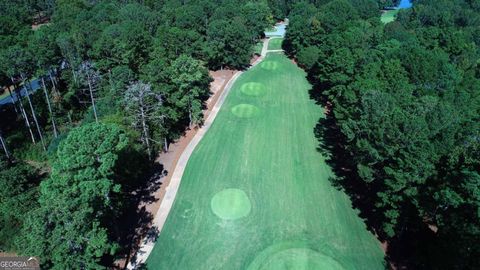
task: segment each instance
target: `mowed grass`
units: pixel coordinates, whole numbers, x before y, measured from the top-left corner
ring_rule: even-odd
[[[394,9],[396,10],[389,10],[383,13],[382,13],[381,17],[381,21],[385,24],[391,22],[395,20],[395,17],[399,11],[399,9]]]
[[[268,46],[268,50],[281,50],[282,48],[282,46],[283,38],[272,38],[274,39],[270,39]]]
[[[332,187],[329,178],[332,174],[322,155],[316,150],[318,143],[313,132],[323,110],[310,99],[308,91],[311,87],[305,78],[305,73],[282,54],[269,54],[264,61],[242,75],[235,84],[211,127],[190,158],[171,212],[152,252],[147,261],[147,269],[204,270],[219,269],[238,270],[327,269],[383,269],[383,255],[379,243],[367,229],[346,195]]]

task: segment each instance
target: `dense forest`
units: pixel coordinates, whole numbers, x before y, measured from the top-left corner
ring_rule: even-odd
[[[337,176],[332,182],[349,195],[372,231],[388,245],[387,262],[412,269],[480,269],[480,113],[480,2],[473,0],[415,0],[413,8],[400,11],[396,21],[383,25],[380,20],[381,9],[399,4],[394,0],[315,0],[309,1],[275,0],[260,1],[206,0],[143,0],[0,0],[0,84],[15,102],[0,106],[0,208],[0,251],[39,256],[45,269],[105,269],[131,252],[139,220],[148,218],[137,209],[146,181],[157,170],[154,159],[188,129],[202,124],[205,104],[210,95],[210,69],[243,69],[249,66],[254,46],[263,36],[263,31],[278,20],[288,17],[290,22],[283,47],[307,72],[312,85],[311,96],[324,107],[327,115],[314,130],[319,139],[319,150],[327,154]]]
[[[154,161],[158,152],[164,150],[187,129],[202,124],[205,102],[210,95],[210,69],[234,68],[239,69],[249,66],[254,46],[262,36],[264,30],[275,22],[266,2],[240,1],[192,1],[187,4],[183,1],[125,1],[43,0],[21,1],[1,0],[0,5],[0,84],[5,87],[3,95],[10,95],[15,102],[1,106],[0,133],[2,152],[0,163],[0,186],[4,191],[0,199],[0,251],[39,256],[45,269],[97,269],[110,266],[117,259],[128,255],[140,221],[147,222],[149,217],[137,210],[142,188],[155,170]]]
[[[334,0],[324,4],[299,3],[294,5],[289,16],[290,22],[284,47],[308,72],[308,76],[313,85],[312,96],[327,108],[328,118],[321,120],[315,131],[321,139],[319,148],[330,155],[330,161],[340,178],[331,181],[350,194],[355,206],[360,208],[370,227],[381,240],[387,240],[389,261],[413,269],[478,269],[480,265],[480,178],[479,138],[480,80],[479,58],[480,36],[480,5],[478,1],[464,0],[416,0],[413,9],[401,10],[396,21],[385,25],[380,23],[372,1]]]

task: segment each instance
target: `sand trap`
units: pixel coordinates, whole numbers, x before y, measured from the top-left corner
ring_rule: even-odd
[[[251,204],[249,199],[247,195],[243,190],[237,189],[225,189],[215,194],[211,201],[211,209],[216,215],[222,219],[227,220],[233,220],[245,217],[250,213],[251,209]]]

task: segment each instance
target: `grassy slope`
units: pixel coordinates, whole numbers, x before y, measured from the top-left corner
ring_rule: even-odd
[[[323,110],[308,97],[309,85],[302,70],[293,65],[284,55],[270,54],[265,61],[278,62],[278,69],[274,71],[262,69],[262,63],[241,76],[235,84],[212,126],[191,156],[172,210],[154,249],[147,262],[148,269],[246,269],[257,270],[261,267],[250,267],[255,259],[256,266],[260,257],[286,257],[280,252],[288,248],[311,248],[335,259],[346,269],[383,269],[383,255],[378,243],[366,229],[364,224],[357,215],[346,195],[333,188],[328,179],[332,172],[316,149],[318,143],[312,132]],[[244,190],[251,200],[251,212],[247,217],[232,221],[221,220],[211,211],[210,202],[214,194],[226,188],[236,188]],[[254,118],[238,118],[230,112],[234,106],[242,103],[252,104],[260,108],[260,113]],[[263,97],[246,96],[239,90],[242,84],[253,81],[264,83],[268,89]],[[294,265],[300,269],[307,269],[308,262],[302,265]],[[306,257],[310,255],[302,249],[295,249]],[[278,269],[278,265],[269,263],[271,267]],[[261,252],[268,248],[268,252]]]
[[[282,46],[283,38],[274,38],[269,41],[268,50],[281,50],[282,48]]]
[[[391,22],[395,20],[395,17],[399,11],[399,9],[395,9],[397,10],[389,10],[385,12],[381,15],[381,21],[385,24]]]

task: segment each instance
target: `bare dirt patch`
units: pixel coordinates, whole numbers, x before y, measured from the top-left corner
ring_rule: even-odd
[[[255,54],[251,59],[250,62],[251,65],[257,61],[261,56]]]

